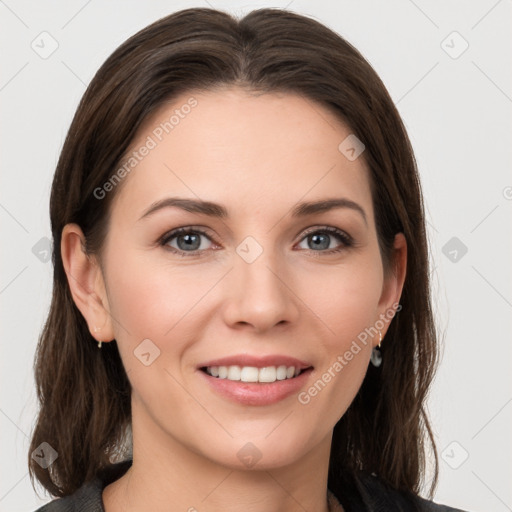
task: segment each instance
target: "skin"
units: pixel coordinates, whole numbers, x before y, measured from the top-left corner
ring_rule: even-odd
[[[337,147],[352,131],[324,107],[295,94],[251,94],[235,87],[212,91],[184,95],[164,105],[144,123],[130,149],[140,148],[156,126],[194,95],[199,104],[125,177],[112,205],[111,222],[101,261],[82,252],[83,234],[78,225],[69,223],[63,230],[61,251],[73,298],[97,341],[116,340],[132,387],[133,466],[124,476],[104,489],[103,496],[106,512],[146,510],[281,512],[311,510],[326,512],[327,469],[333,428],[353,400],[366,374],[372,349],[380,340],[375,335],[309,403],[302,405],[295,394],[271,406],[249,406],[226,400],[204,383],[196,368],[202,362],[234,354],[287,354],[308,362],[315,367],[303,389],[307,390],[351,345],[354,339],[399,302],[406,271],[406,243],[402,234],[395,237],[394,272],[384,273],[376,232],[368,172],[363,157],[350,162]],[[208,200],[223,204],[231,214],[227,220],[167,207],[140,221],[142,214],[153,202],[171,196]],[[298,201],[314,201],[342,196],[362,206],[367,220],[355,209],[342,208],[293,219],[289,213]],[[165,233],[182,226],[200,227],[207,231],[195,255],[182,257],[168,249],[187,251],[182,237],[167,241],[167,248],[156,241]],[[348,247],[328,232],[319,250],[310,237],[325,226],[335,227],[350,235],[355,243]],[[252,264],[240,257],[235,248],[249,235],[264,249]],[[146,367],[133,353],[143,339],[150,339],[162,352]],[[262,457],[249,469],[236,453],[250,441]],[[381,331],[384,339],[389,322]]]

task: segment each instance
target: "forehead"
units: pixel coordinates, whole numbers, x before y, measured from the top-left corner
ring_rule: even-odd
[[[329,197],[346,197],[364,204],[371,215],[371,196],[366,166],[362,157],[350,161],[338,148],[351,134],[350,128],[325,107],[300,95],[287,93],[255,94],[236,88],[226,88],[214,91],[185,93],[164,104],[144,122],[131,144],[123,162],[127,170],[120,190],[116,197],[114,210],[122,210],[123,216],[137,218],[149,204],[171,195],[221,202],[236,214],[240,210],[260,211],[272,208],[287,209],[299,201],[309,201]]]

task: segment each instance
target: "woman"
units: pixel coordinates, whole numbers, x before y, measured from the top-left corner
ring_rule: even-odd
[[[211,9],[187,9],[157,21],[122,44],[98,71],[81,101],[63,147],[53,183],[50,208],[54,245],[54,289],[50,312],[37,350],[36,379],[41,407],[28,456],[31,473],[56,499],[39,511],[82,510],[114,512],[142,510],[347,511],[392,510],[453,510],[418,496],[426,468],[426,435],[434,454],[433,494],[437,479],[437,454],[424,403],[439,358],[429,290],[428,254],[421,191],[414,156],[406,131],[384,85],[360,53],[342,38],[314,20],[278,9],[255,10],[240,20]]]

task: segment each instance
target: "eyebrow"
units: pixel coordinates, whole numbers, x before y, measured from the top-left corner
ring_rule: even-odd
[[[193,213],[197,213],[216,218],[225,219],[230,218],[227,209],[223,206],[214,202],[184,198],[170,197],[158,201],[152,204],[143,214],[139,219],[139,221],[165,208],[174,207]],[[346,198],[335,198],[311,202],[305,202],[295,205],[291,212],[292,218],[297,218],[304,217],[318,213],[322,213],[333,209],[346,208],[351,209],[359,213],[363,218],[366,225],[367,223],[367,217],[364,209],[358,203]]]

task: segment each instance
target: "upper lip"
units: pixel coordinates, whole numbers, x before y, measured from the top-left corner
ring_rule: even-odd
[[[307,362],[303,361],[296,358],[284,355],[274,355],[254,356],[246,354],[239,354],[208,361],[199,365],[198,368],[217,366],[228,366],[255,367],[260,368],[272,366],[292,366],[302,370],[313,366]]]

